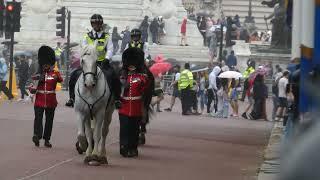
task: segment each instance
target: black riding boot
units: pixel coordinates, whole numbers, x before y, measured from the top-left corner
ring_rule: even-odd
[[[81,68],[75,70],[70,74],[69,87],[69,99],[66,103],[65,105],[69,107],[73,107],[74,106],[75,94],[75,86],[78,79],[81,74]]]
[[[104,74],[107,76],[107,80],[112,94],[113,94],[115,101],[115,105],[117,109],[120,108],[121,104],[120,102],[121,84],[119,77],[119,75],[115,72],[114,68],[110,65],[108,60],[104,60],[106,61],[103,63]]]

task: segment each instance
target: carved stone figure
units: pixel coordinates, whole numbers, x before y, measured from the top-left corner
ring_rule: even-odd
[[[272,30],[272,39],[271,44],[272,48],[290,48],[290,31],[286,24],[286,15],[285,0],[273,0],[269,1],[263,1],[262,4],[274,8],[274,12],[267,17],[265,17],[265,21],[266,20],[273,18],[271,21],[272,25],[273,25]]]
[[[150,11],[152,12],[152,16],[155,17],[161,16],[165,19],[168,19],[172,17],[176,16],[177,8],[175,3],[171,0],[150,0],[149,7],[150,5]]]

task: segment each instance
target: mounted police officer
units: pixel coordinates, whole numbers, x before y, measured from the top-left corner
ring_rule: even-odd
[[[106,75],[109,84],[116,101],[116,107],[119,108],[120,106],[120,96],[121,86],[120,81],[114,70],[110,64],[110,60],[113,54],[113,48],[112,39],[109,34],[103,31],[103,17],[99,14],[93,14],[90,19],[91,25],[93,29],[89,32],[85,34],[82,43],[82,47],[83,47],[89,44],[93,45],[96,40],[97,42],[97,52],[98,54],[97,65],[101,67]],[[81,69],[77,69],[71,73],[69,84],[69,94],[70,98],[66,105],[67,106],[73,107],[75,95],[74,94],[74,88],[77,81],[81,73]]]
[[[137,48],[143,50],[144,54],[144,56],[145,60],[146,60],[149,54],[148,49],[148,45],[142,41],[142,34],[141,30],[137,29],[132,29],[131,32],[131,40],[127,46],[126,49],[129,48]]]

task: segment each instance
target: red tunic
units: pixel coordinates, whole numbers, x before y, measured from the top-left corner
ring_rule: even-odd
[[[63,80],[59,72],[51,70],[47,72],[45,72],[45,76],[44,81],[40,81],[37,87],[31,87],[31,89],[37,88],[36,89],[36,95],[35,102],[34,106],[38,107],[47,108],[54,108],[56,107],[58,103],[57,102],[56,95],[55,91],[57,83],[59,82],[59,83],[63,81]],[[39,75],[32,76],[33,80],[39,80]]]
[[[133,73],[135,74],[129,74],[127,77],[126,82],[128,83],[128,87],[124,89],[124,90],[123,94],[121,98],[121,102],[122,104],[120,109],[119,110],[119,114],[131,117],[141,117],[143,113],[143,103],[142,96],[148,86],[148,82],[147,77],[145,74]]]

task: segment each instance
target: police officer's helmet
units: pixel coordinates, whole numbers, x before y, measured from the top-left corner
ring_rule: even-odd
[[[131,37],[141,37],[142,34],[141,30],[137,29],[132,29],[131,32]]]
[[[93,14],[90,19],[91,25],[93,23],[97,23],[101,25],[103,24],[103,19],[101,15],[99,14]]]

